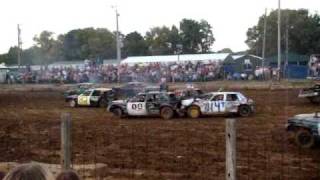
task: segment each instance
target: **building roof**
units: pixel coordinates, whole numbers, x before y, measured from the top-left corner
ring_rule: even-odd
[[[50,66],[51,65],[55,66],[64,65],[71,65],[84,64],[84,61],[57,61],[59,62],[55,62],[51,64],[48,65]]]
[[[137,63],[148,63],[167,62],[174,62],[193,61],[223,61],[231,54],[227,53],[213,53],[209,54],[190,54],[174,55],[170,55],[150,56],[136,56],[128,57],[121,62],[122,63],[132,64]]]
[[[119,64],[118,60],[114,59],[109,59],[111,60],[103,60],[103,64],[106,65],[115,65]]]
[[[243,57],[247,56],[255,58],[262,60],[262,57],[257,56],[250,54],[244,54],[240,55],[232,55],[232,58],[235,60],[239,59]]]

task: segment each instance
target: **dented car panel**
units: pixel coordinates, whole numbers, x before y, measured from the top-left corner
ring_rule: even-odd
[[[182,104],[183,108],[187,110],[189,107],[194,106],[199,107],[200,111],[202,115],[227,114],[230,113],[238,113],[239,111],[239,107],[243,105],[245,105],[249,107],[251,112],[255,111],[254,110],[254,104],[253,100],[247,98],[240,93],[238,92],[213,92],[211,93],[206,94],[200,98],[184,100],[183,100],[181,104]]]
[[[107,109],[108,111],[113,113],[118,116],[165,116],[165,112],[161,112],[165,106],[167,111],[167,113],[176,113],[178,110],[177,106],[178,108],[179,101],[174,97],[174,94],[169,93],[165,92],[161,92],[157,91],[158,92],[152,92],[140,93],[137,95],[133,97],[126,100],[118,101],[114,101],[109,105]]]

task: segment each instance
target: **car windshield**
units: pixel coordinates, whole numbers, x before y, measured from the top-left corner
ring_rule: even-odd
[[[211,100],[213,95],[214,94],[203,94],[205,95],[201,95],[200,98],[204,100]]]
[[[90,90],[86,91],[81,95],[85,96],[89,96],[90,95],[92,91]]]

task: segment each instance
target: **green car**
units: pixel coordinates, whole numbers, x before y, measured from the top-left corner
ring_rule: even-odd
[[[314,146],[320,139],[320,114],[316,113],[311,113],[313,114],[300,114],[293,117],[289,119],[287,125],[286,123],[286,127],[287,131],[291,132],[292,138],[294,138],[295,143],[298,145],[303,148],[310,148]]]

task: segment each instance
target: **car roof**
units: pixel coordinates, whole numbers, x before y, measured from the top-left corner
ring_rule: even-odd
[[[90,92],[92,90],[105,91],[111,91],[113,89],[107,88],[92,88],[94,89],[90,89]]]
[[[242,94],[239,92],[230,92],[232,91],[228,92],[222,91],[224,92],[210,92],[205,94],[210,94],[214,95],[219,94]]]
[[[151,94],[175,94],[173,92],[161,91],[150,91],[148,92],[137,93],[140,95]]]

